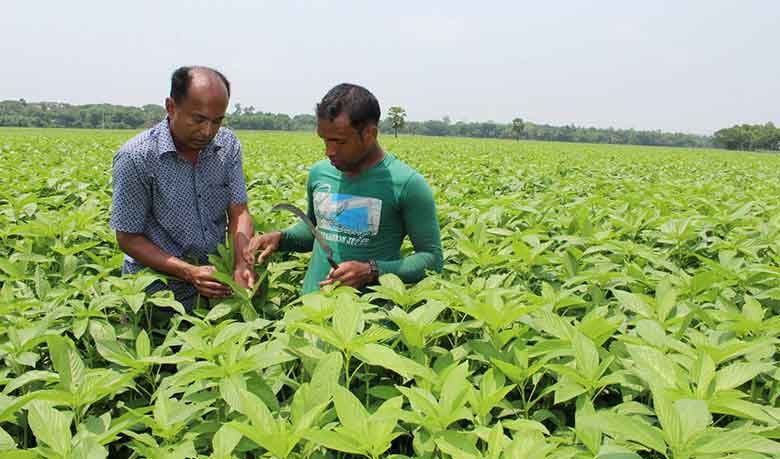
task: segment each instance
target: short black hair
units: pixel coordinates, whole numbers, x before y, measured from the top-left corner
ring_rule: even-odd
[[[318,119],[325,119],[332,121],[342,113],[346,113],[349,118],[351,126],[360,132],[368,125],[372,123],[378,126],[381,114],[379,102],[374,95],[364,87],[348,83],[342,83],[331,89],[316,106],[316,115]]]
[[[209,67],[199,66],[182,66],[174,71],[171,78],[171,83],[170,96],[177,104],[182,102],[187,97],[188,91],[192,78],[192,74],[194,70],[204,70],[212,72],[218,76],[225,85],[228,97],[230,97],[230,84],[226,77],[220,72],[217,70]]]

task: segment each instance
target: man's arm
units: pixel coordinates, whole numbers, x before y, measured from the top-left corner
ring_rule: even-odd
[[[443,265],[443,256],[440,233],[433,194],[429,186],[421,175],[415,174],[409,181],[401,194],[401,203],[404,225],[414,248],[414,253],[399,260],[377,260],[379,274],[394,273],[402,280],[408,283],[421,281],[427,271],[441,272]]]
[[[246,203],[233,204],[231,203],[228,209],[228,233],[232,239],[234,255],[234,278],[237,283],[245,288],[251,288],[254,284],[256,277],[252,264],[243,256],[253,235],[253,222]]]
[[[290,252],[308,252],[313,250],[314,237],[307,225],[299,220],[296,224],[289,228],[281,231],[281,237],[279,241],[279,246],[280,250]],[[314,211],[313,198],[311,187],[311,173],[310,171],[307,181],[306,189],[307,193],[307,216],[316,227],[317,223]]]
[[[232,241],[234,256],[234,280],[241,286],[245,288],[251,288],[256,280],[256,276],[253,267],[253,263],[247,260],[244,255],[253,234],[253,222],[247,206],[248,201],[245,178],[243,171],[243,162],[240,142],[235,136],[231,136],[234,142],[228,147],[231,153],[228,174],[228,179],[230,198],[228,209],[228,234]]]
[[[216,281],[210,274],[216,270],[210,266],[194,266],[166,252],[150,241],[142,234],[127,233],[117,230],[116,237],[120,249],[141,264],[162,273],[176,277],[194,285],[200,294],[209,298],[219,298],[227,296],[230,292],[228,287]]]

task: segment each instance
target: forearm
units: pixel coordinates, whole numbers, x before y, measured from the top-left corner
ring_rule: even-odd
[[[194,266],[166,252],[150,241],[142,234],[125,233],[117,231],[117,241],[121,250],[141,264],[162,273],[170,275],[189,282]]]
[[[231,239],[234,253],[234,269],[237,269],[246,263],[243,255],[253,235],[253,222],[250,214],[245,205],[235,212],[231,212],[231,217],[228,224],[228,233]]]
[[[314,238],[306,224],[300,222],[295,225],[287,229],[282,231],[283,236],[280,242],[280,251],[297,252],[310,252],[313,248]]]
[[[399,260],[377,260],[377,264],[380,274],[384,274],[391,273],[397,275],[404,283],[412,283],[420,281],[425,275],[427,271],[431,271],[440,272],[443,264],[441,251],[434,250],[430,251],[420,251]]]

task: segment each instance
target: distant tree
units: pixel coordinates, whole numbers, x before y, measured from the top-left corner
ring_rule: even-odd
[[[515,118],[512,122],[511,130],[515,138],[519,141],[523,135],[525,127],[524,121],[520,118]]]
[[[757,150],[776,150],[780,149],[780,130],[775,127],[773,123],[770,122],[763,125],[752,125],[744,124],[718,130],[714,133],[713,140],[716,145],[731,150],[744,150],[748,151]]]
[[[251,115],[255,113],[255,107],[251,105],[245,108],[243,113],[247,115]]]
[[[236,103],[234,106],[235,108],[234,113],[233,111],[232,116],[240,116],[242,113],[242,107],[240,103]]]
[[[390,119],[394,133],[397,138],[398,130],[403,128],[405,124],[405,120],[406,114],[405,110],[401,107],[397,106],[389,107],[388,115]]]

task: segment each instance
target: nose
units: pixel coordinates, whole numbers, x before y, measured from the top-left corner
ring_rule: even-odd
[[[330,143],[326,143],[325,148],[325,153],[328,158],[332,158],[336,156],[337,154],[337,150],[335,145]]]
[[[209,138],[209,139],[216,135],[219,128],[219,124],[212,121],[206,121],[203,126],[202,133],[205,137]]]

